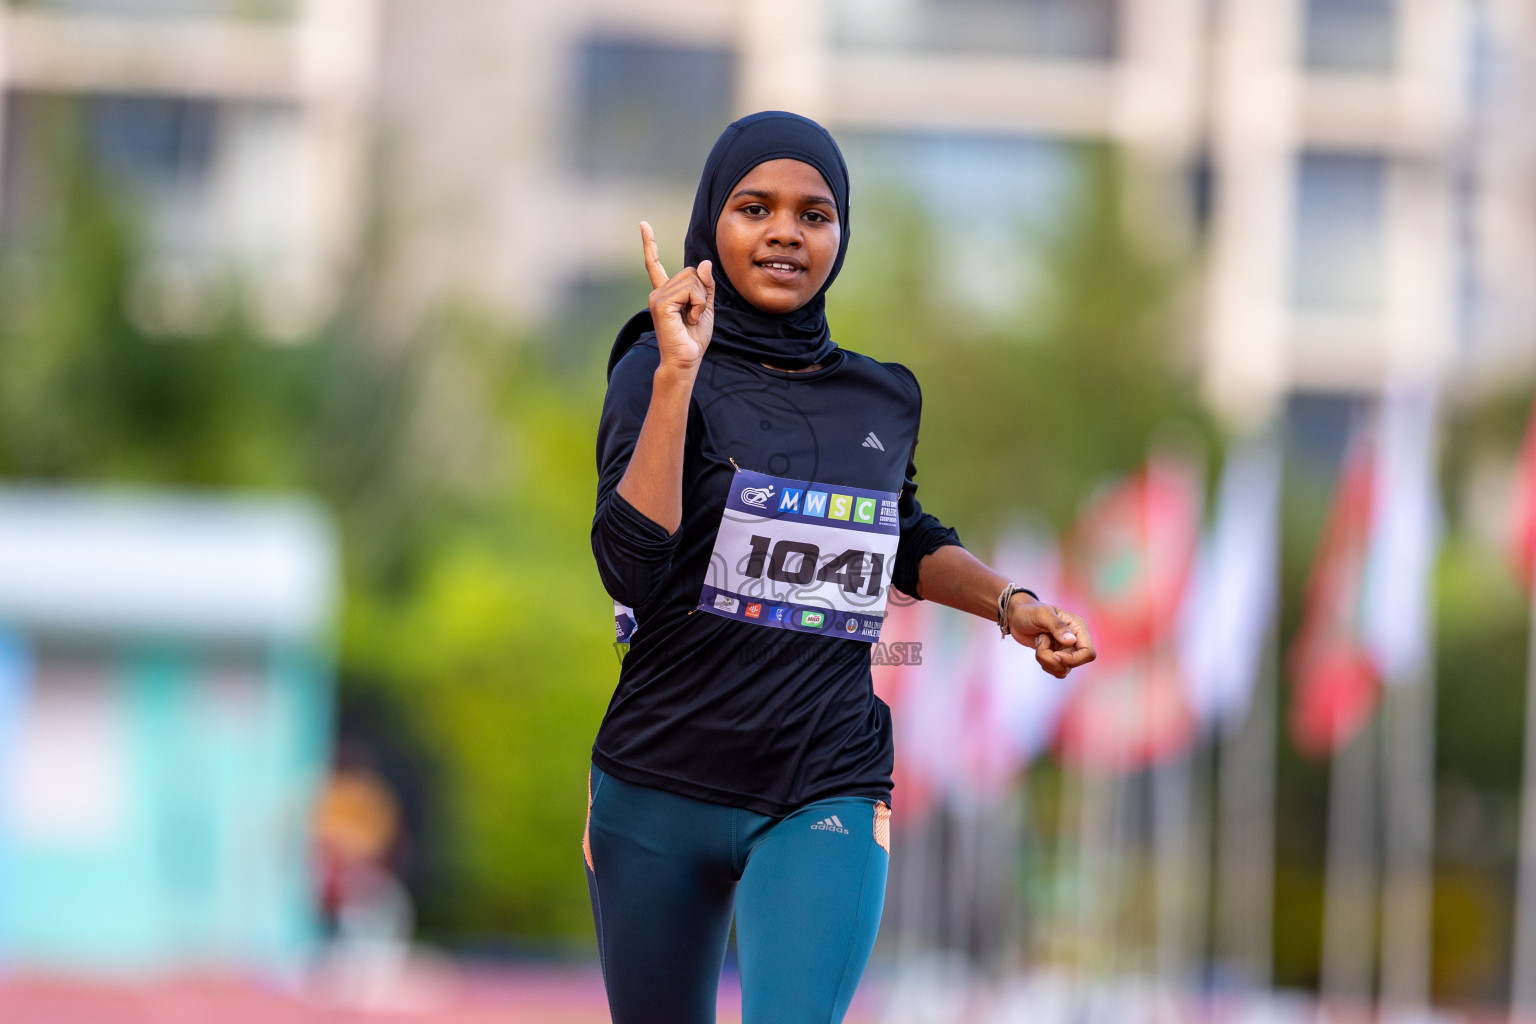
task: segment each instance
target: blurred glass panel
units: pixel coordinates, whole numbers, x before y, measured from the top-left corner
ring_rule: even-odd
[[[1456,329],[1463,350],[1470,350],[1480,336],[1487,300],[1483,285],[1482,246],[1477,216],[1481,184],[1472,168],[1460,168],[1456,176],[1453,193],[1455,236],[1455,295]]]
[[[1395,0],[1307,0],[1305,15],[1304,62],[1308,68],[1325,71],[1362,72],[1384,72],[1390,70],[1394,62]]]
[[[1299,471],[1308,486],[1324,494],[1333,487],[1346,454],[1350,438],[1360,419],[1368,410],[1368,402],[1358,395],[1311,392],[1292,392],[1286,397],[1284,411],[1284,431],[1289,471]]]
[[[1115,56],[1117,45],[1117,5],[1115,0],[833,0],[834,39],[838,45],[848,48],[927,50],[941,52],[982,52],[1078,59],[1106,60]]]
[[[179,265],[172,275],[212,279],[233,269],[241,273],[279,273],[307,248],[297,116],[290,106],[272,103],[231,103],[180,97],[99,94],[82,96],[18,92],[6,97],[3,191],[0,195],[0,231],[9,245],[41,243],[59,219],[81,170],[89,174],[89,188],[104,188],[128,217],[146,256],[160,264],[148,272],[165,276],[170,262]]]
[[[1185,194],[1188,200],[1193,227],[1199,237],[1204,238],[1210,229],[1217,189],[1217,177],[1210,149],[1202,146],[1188,163],[1183,172]]]
[[[878,134],[840,133],[857,196],[852,218],[855,243],[866,253],[910,247],[915,239],[901,236],[915,225],[933,244],[924,252],[935,293],[978,312],[1004,317],[1031,303],[1042,282],[1035,249],[1066,204],[1075,180],[1076,151],[1071,144],[1036,138],[967,136],[938,133]],[[861,217],[858,210],[879,210],[879,217]]]
[[[734,56],[728,51],[685,47],[630,40],[596,39],[584,43],[578,54],[576,156],[579,168],[597,176],[695,179],[720,131],[729,123],[735,76]]]
[[[14,93],[7,98],[3,210],[7,235],[14,238],[45,230],[59,203],[66,201],[63,183],[83,169],[80,162],[124,203],[153,246],[178,250],[200,250],[197,226],[212,172],[217,130],[217,106],[213,101],[163,97],[108,95],[78,97],[33,93]]]
[[[91,99],[85,107],[86,141],[98,171],[148,213],[155,248],[175,252],[198,253],[210,248],[206,220],[216,142],[218,106],[211,100],[133,96],[102,96]]]
[[[1304,153],[1298,165],[1292,293],[1294,302],[1302,308],[1341,311],[1373,311],[1384,304],[1386,244],[1386,195],[1389,168],[1386,159],[1376,154]]]
[[[229,17],[263,19],[290,19],[296,16],[298,0],[10,0],[10,5],[19,8],[38,8],[78,14],[99,14],[134,17]]]

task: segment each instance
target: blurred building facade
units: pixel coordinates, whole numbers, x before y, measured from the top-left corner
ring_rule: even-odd
[[[267,335],[280,340],[301,338],[326,319],[354,267],[363,234],[373,73],[377,54],[374,0],[10,0],[0,6],[0,223],[10,237],[25,239],[53,205],[60,123],[66,121],[101,173],[128,195],[149,249],[130,290],[132,319],[152,334],[204,333],[235,301]]]
[[[633,273],[635,220],[681,229],[702,155],[725,120],[753,109],[790,108],[825,121],[845,142],[858,184],[902,174],[923,193],[964,197],[932,200],[943,217],[970,216],[964,235],[988,259],[986,223],[1030,200],[1051,203],[1051,153],[1078,142],[1122,142],[1139,157],[1135,200],[1151,237],[1204,247],[1199,292],[1202,373],[1210,400],[1237,421],[1264,415],[1291,391],[1371,392],[1391,378],[1429,374],[1476,382],[1531,369],[1536,318],[1536,131],[1520,110],[1535,90],[1536,11],[1522,0],[976,0],[823,0],[627,3],[588,0],[561,5],[458,4],[453,19],[403,3],[386,18],[386,65],[405,72],[384,85],[386,97],[440,77],[462,102],[386,102],[406,208],[453,210],[418,239],[411,270],[450,279],[519,314],[541,314],[600,279]]]
[[[164,280],[145,284],[145,318],[176,321],[178,282],[205,271],[211,251],[253,268],[274,326],[295,334],[333,307],[340,282],[377,234],[386,240],[387,323],[407,326],[442,298],[465,298],[524,321],[540,320],[635,279],[635,221],[648,218],[675,255],[698,167],[720,126],[745,111],[785,107],[823,120],[844,142],[860,189],[875,181],[907,185],[966,238],[953,263],[989,268],[991,292],[1027,292],[1027,261],[1010,260],[998,220],[1049,215],[1075,144],[1116,141],[1137,155],[1134,202],[1149,237],[1182,251],[1201,246],[1196,324],[1203,378],[1212,403],[1238,421],[1262,415],[1291,391],[1370,391],[1392,377],[1429,373],[1489,381],[1532,366],[1536,300],[1536,130],[1521,108],[1536,88],[1536,12],[1526,0],[787,0],[524,3],[377,0],[14,0],[0,12],[0,82],[6,90],[5,216],[28,201],[27,120],[39,98],[66,92],[90,96],[105,150],[164,193]],[[200,218],[198,203],[235,213]]]

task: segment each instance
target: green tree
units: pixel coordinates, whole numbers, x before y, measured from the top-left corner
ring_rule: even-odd
[[[1035,254],[1041,282],[1019,282],[1018,290],[1035,301],[1005,320],[973,315],[936,289],[935,234],[906,196],[888,196],[874,202],[875,242],[861,226],[861,249],[831,296],[831,322],[839,342],[878,358],[899,360],[912,368],[924,390],[923,421],[917,459],[920,496],[931,509],[980,544],[1025,510],[1063,530],[1073,521],[1085,497],[1109,476],[1135,468],[1147,455],[1148,438],[1173,421],[1208,429],[1197,395],[1190,353],[1180,346],[1175,304],[1183,270],[1180,260],[1149,245],[1127,212],[1127,158],[1108,148],[1084,147],[1076,152],[1076,180],[1066,204],[1044,229],[1019,226],[1019,244]]]

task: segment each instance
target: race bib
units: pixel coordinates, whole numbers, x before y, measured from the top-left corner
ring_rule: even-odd
[[[614,647],[621,663],[630,648],[637,625],[635,613],[633,609],[615,600],[614,604],[615,624],[615,642]]]
[[[633,609],[614,600],[615,626],[615,633],[616,643],[627,645],[631,643],[636,627],[636,617]]]
[[[900,534],[898,493],[787,479],[744,470],[734,476],[698,605],[702,611],[762,626],[875,642],[879,637]]]

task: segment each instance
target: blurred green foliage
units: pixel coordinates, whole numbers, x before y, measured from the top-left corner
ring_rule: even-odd
[[[598,394],[578,395],[550,386],[535,364],[502,375],[495,417],[507,446],[500,459],[506,470],[481,509],[438,528],[411,586],[391,595],[363,588],[351,598],[347,632],[349,668],[385,685],[410,712],[420,739],[442,762],[440,834],[426,837],[439,850],[440,888],[423,895],[423,925],[452,936],[590,937],[591,927],[580,850],[586,796],[585,775],[592,736],[617,674],[610,610],[597,584],[588,539],[594,488],[593,425]]]
[[[1182,259],[1144,231],[1127,210],[1127,173],[1116,150],[1084,146],[1075,153],[1079,170],[1066,205],[1042,228],[1017,225],[1021,245],[1036,255],[1043,283],[1027,292],[1038,304],[1003,318],[974,314],[934,286],[932,226],[897,196],[875,199],[873,215],[862,215],[848,267],[829,297],[829,315],[837,340],[846,347],[910,366],[924,388],[923,420],[916,462],[921,499],[982,549],[999,530],[1026,514],[1062,530],[1070,525],[1086,496],[1110,476],[1133,469],[1147,456],[1149,440],[1169,431],[1209,437],[1213,432],[1198,400],[1194,352],[1180,342],[1176,304],[1184,269]]]
[[[233,301],[228,315],[204,335],[170,338],[147,335],[127,312],[140,260],[130,205],[98,178],[67,132],[61,130],[44,230],[9,236],[0,255],[0,476],[13,480],[250,491],[305,491],[325,502],[342,526],[346,594],[339,655],[344,704],[357,697],[387,701],[432,770],[434,785],[413,843],[429,867],[417,880],[423,927],[441,937],[504,933],[546,937],[591,934],[580,857],[586,751],[617,671],[608,614],[586,542],[593,488],[592,437],[603,377],[596,365],[578,387],[557,381],[525,338],[459,311],[443,313],[410,339],[384,342],[368,330],[369,283],[363,280],[335,324],[299,345],[263,341]]]
[[[127,316],[133,234],[122,208],[78,160],[63,163],[52,197],[57,216],[48,230],[6,247],[0,274],[0,473],[35,478],[87,478],[210,486],[234,485],[293,486],[303,477],[302,464],[323,362],[333,354],[319,345],[278,353],[232,321],[198,345],[160,342],[142,334]]]

